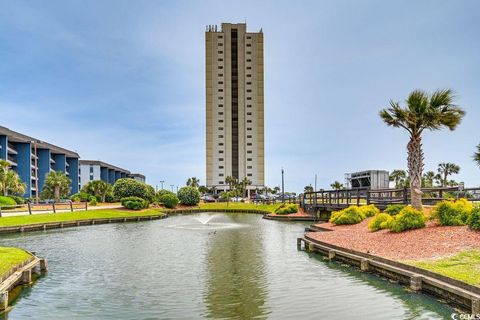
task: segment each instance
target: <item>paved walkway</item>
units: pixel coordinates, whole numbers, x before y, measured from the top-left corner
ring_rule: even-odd
[[[14,212],[2,211],[2,217],[21,216],[25,215],[29,215],[29,211],[18,211]],[[114,205],[90,206],[88,208],[88,210],[111,209],[115,209],[122,208],[122,206],[117,204]],[[53,213],[53,209],[51,210],[44,210],[32,211],[32,214],[42,214]],[[56,212],[57,213],[71,212],[71,210],[69,209],[57,209]],[[85,211],[85,209],[83,208],[77,208],[79,209],[74,208],[73,211]]]

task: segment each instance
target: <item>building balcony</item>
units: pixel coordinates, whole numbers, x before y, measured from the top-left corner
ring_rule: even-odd
[[[12,166],[17,166],[17,163],[14,161],[10,159],[5,160]]]
[[[7,148],[7,153],[10,154],[17,155],[18,153],[16,150],[9,146]]]

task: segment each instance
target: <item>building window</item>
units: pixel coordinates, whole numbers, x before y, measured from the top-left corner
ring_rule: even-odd
[[[225,174],[221,173],[220,172],[219,177],[223,177],[224,175]]]
[[[223,66],[218,66],[218,69],[223,69]]]
[[[246,82],[247,85],[251,85],[253,83],[251,82]]]
[[[218,54],[223,54],[223,51],[218,51]]]
[[[223,119],[219,119],[218,121],[219,123],[223,123]]]
[[[225,152],[223,150],[219,150],[219,153],[222,154]]]
[[[247,135],[247,138],[252,138],[252,135]]]
[[[219,158],[219,161],[224,161],[224,158]]]
[[[222,185],[223,183],[223,181],[219,181],[219,184]]]
[[[218,129],[222,131],[223,129],[223,127],[219,127]]]
[[[220,169],[224,169],[224,166],[219,166],[218,168]]]
[[[223,112],[218,112],[218,115],[223,115]]]
[[[222,108],[223,106],[223,104],[219,104],[218,107]]]
[[[247,153],[248,154],[252,154],[252,150],[248,150]]]
[[[218,61],[221,62],[223,61],[223,58],[218,58]]]
[[[252,39],[252,37],[251,36],[247,36],[246,39]]]
[[[223,146],[225,144],[222,143],[218,143],[219,146]]]
[[[250,93],[253,91],[251,89],[247,89],[247,92]]]
[[[247,107],[247,108],[251,108],[253,106],[248,104]]]
[[[252,169],[252,166],[247,166],[247,169]]]
[[[251,131],[253,129],[251,128],[247,128],[247,131]]]
[[[218,97],[219,100],[223,100],[223,97],[221,96]]]
[[[252,143],[247,143],[247,146],[252,146]]]
[[[223,45],[223,43],[219,42],[218,45],[220,47],[224,46]]]
[[[93,174],[94,170],[93,166],[91,166],[89,167],[89,171],[92,175]]]
[[[251,78],[251,74],[247,74],[246,77]]]
[[[247,70],[251,70],[253,68],[251,66],[247,66],[246,68]]]
[[[247,100],[252,100],[252,98],[251,97],[247,97]]]
[[[218,75],[219,77],[223,77],[223,74],[219,73]]]
[[[253,175],[250,173],[248,173],[247,176],[251,177]]]
[[[251,62],[251,59],[248,59],[245,61],[250,62]]]
[[[247,123],[252,123],[252,120],[247,120]]]
[[[252,158],[247,158],[247,161],[252,161]]]
[[[252,115],[252,112],[247,112],[247,115]]]
[[[246,44],[247,47],[251,47],[251,44],[249,43]],[[248,38],[247,37],[247,39],[248,39]]]
[[[218,135],[218,138],[222,139],[224,136],[222,135]]]
[[[219,85],[223,85],[223,81],[219,81],[218,83]]]
[[[90,181],[93,181],[93,175],[90,175]]]

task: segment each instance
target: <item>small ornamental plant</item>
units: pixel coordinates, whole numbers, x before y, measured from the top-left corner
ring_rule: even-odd
[[[179,200],[177,196],[172,192],[165,190],[161,190],[164,192],[158,193],[157,194],[157,198],[158,202],[162,203],[166,208],[172,209],[176,207],[179,202]]]
[[[298,210],[298,206],[295,204],[282,204],[274,210],[274,213],[280,215],[285,214],[289,214],[296,213]]]
[[[472,203],[465,199],[460,199],[456,200],[445,200],[438,203],[434,208],[432,212],[431,219],[438,219],[441,225],[446,226],[459,226],[466,225],[471,214],[474,208]]]
[[[133,197],[125,197],[121,199],[121,204],[126,208],[132,210],[139,210],[147,208],[149,204],[148,201],[139,197],[131,196]]]
[[[392,216],[386,213],[378,213],[371,219],[368,225],[369,230],[373,232],[383,229],[388,229],[393,218]]]
[[[388,223],[388,227],[391,231],[396,232],[400,232],[408,230],[417,229],[425,227],[426,218],[422,211],[417,210],[410,206],[406,206],[405,208],[401,210],[398,214],[393,217],[393,220]]]
[[[375,205],[371,204],[370,205],[360,206],[359,208],[365,217],[372,217],[379,213],[380,211]]]
[[[480,207],[476,206],[472,211],[469,217],[467,222],[470,229],[480,231]]]
[[[333,211],[329,222],[330,222],[337,225],[348,225],[360,223],[362,221],[366,218],[365,214],[362,211],[358,206],[351,206],[347,208],[340,211],[334,212]]]
[[[392,205],[388,205],[384,211],[384,213],[391,215],[389,216],[394,216],[398,214],[402,209],[406,207],[406,205],[400,204],[394,204]]]

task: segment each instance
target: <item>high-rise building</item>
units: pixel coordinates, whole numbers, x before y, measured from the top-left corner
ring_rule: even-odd
[[[223,22],[220,29],[213,25],[207,25],[206,36],[206,167],[207,187],[222,190],[228,189],[226,177],[231,176],[241,181],[245,177],[252,181],[247,190],[264,188],[264,70],[263,35],[262,29],[257,33],[247,32],[245,23],[233,24]]]

